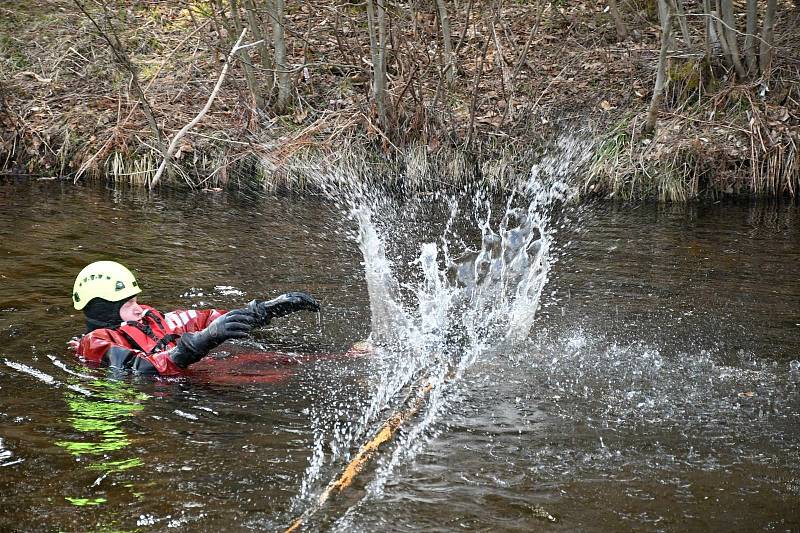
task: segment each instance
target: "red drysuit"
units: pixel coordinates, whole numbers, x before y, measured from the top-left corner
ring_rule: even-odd
[[[145,312],[139,322],[126,322],[115,328],[96,329],[85,335],[79,341],[75,353],[90,363],[105,364],[120,369],[128,369],[143,373],[169,376],[181,374],[185,371],[169,358],[169,349],[174,348],[181,334],[200,331],[226,312],[218,310],[178,310],[163,315],[152,307],[141,305]]]

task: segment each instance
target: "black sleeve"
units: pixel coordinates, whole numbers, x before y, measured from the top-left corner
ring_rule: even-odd
[[[111,346],[105,354],[105,358],[112,369],[117,370],[127,370],[142,374],[153,375],[160,375],[155,366],[143,357],[138,357],[135,351],[119,346]]]

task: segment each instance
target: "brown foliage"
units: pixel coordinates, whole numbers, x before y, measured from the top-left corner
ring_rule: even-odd
[[[287,71],[293,84],[291,107],[286,115],[278,115],[268,46],[248,49],[250,80],[242,61],[234,65],[216,103],[179,151],[179,174],[198,186],[222,185],[238,163],[256,160],[263,175],[271,175],[300,153],[334,151],[349,137],[391,154],[408,146],[425,146],[431,154],[441,149],[463,149],[466,139],[472,139],[469,158],[537,142],[552,130],[589,125],[599,133],[638,121],[650,99],[661,32],[647,2],[619,3],[620,14],[629,36],[619,43],[617,28],[603,1],[521,3],[495,0],[446,2],[453,48],[453,83],[449,82],[436,2],[387,2],[387,124],[379,126],[370,87],[372,73],[365,4],[317,0],[286,4]],[[126,77],[114,64],[108,47],[68,0],[49,0],[0,9],[4,70],[10,74],[0,88],[0,156],[5,168],[66,175],[84,168],[89,174],[144,183],[159,161],[139,102]],[[671,77],[659,119],[670,123],[651,145],[629,145],[640,161],[672,160],[666,154],[689,154],[706,181],[717,172],[723,185],[729,171],[749,176],[757,171],[738,164],[720,165],[711,161],[718,157],[742,157],[763,169],[790,168],[798,103],[797,69],[790,50],[798,50],[796,15],[780,8],[770,90],[762,100],[758,80],[734,87],[723,66],[692,66],[698,77]],[[187,1],[178,3],[113,2],[122,41],[139,71],[159,126],[169,139],[203,107],[231,42],[230,2]],[[240,24],[266,23],[269,17],[261,1],[239,2]],[[690,23],[693,42],[703,42],[703,24]],[[738,86],[750,96],[733,101],[723,94]],[[672,50],[671,72],[685,60],[680,50]],[[786,109],[789,119],[775,121],[775,109]],[[776,159],[769,146],[781,146],[783,156]],[[741,102],[751,107],[751,124]],[[742,146],[750,148],[750,156],[740,156]],[[763,191],[795,191],[784,186]]]

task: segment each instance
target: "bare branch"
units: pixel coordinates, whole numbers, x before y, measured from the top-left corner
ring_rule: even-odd
[[[649,134],[655,131],[655,127],[659,109],[663,100],[664,87],[666,83],[666,66],[672,23],[672,15],[669,6],[665,0],[658,0],[663,13],[662,28],[662,38],[654,90],[643,129],[644,134]]]
[[[760,70],[762,74],[766,73],[770,66],[772,56],[774,35],[774,25],[777,2],[776,0],[768,0],[766,13],[764,19],[760,50]]]
[[[755,38],[755,34],[757,30],[757,0],[747,0],[746,36],[745,39],[744,50],[747,68],[749,75],[756,75],[758,70],[757,50]]]
[[[172,141],[166,151],[165,156],[155,175],[150,182],[150,189],[154,188],[157,184],[161,177],[165,168],[176,149],[181,138],[204,117],[210,108],[223,83],[234,56],[240,49],[240,45],[248,29],[244,28],[229,54],[223,67],[217,82],[210,95],[205,105],[195,118],[186,125],[173,137]]]
[[[131,85],[137,95],[150,128],[156,138],[159,151],[166,157],[165,141],[162,132],[157,123],[154,112],[139,81],[137,68],[127,55],[114,26],[109,19],[109,15],[106,11],[106,22],[110,31],[105,31],[79,0],[73,0],[79,9],[90,21],[110,47],[119,65],[127,71],[131,78]],[[104,10],[108,9],[106,5],[102,4]],[[167,169],[171,175],[171,165]]]

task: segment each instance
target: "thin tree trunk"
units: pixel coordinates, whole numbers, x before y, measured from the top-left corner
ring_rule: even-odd
[[[446,4],[444,0],[436,0],[437,9],[441,26],[444,45],[444,63],[443,67],[448,84],[453,84],[455,73],[456,68],[452,45],[450,23]]]
[[[757,20],[758,16],[757,0],[747,0],[746,35],[744,45],[744,51],[748,74],[752,76],[756,75],[758,70],[758,65],[756,45]]]
[[[242,55],[242,63],[244,68],[246,81],[249,89],[255,101],[256,108],[260,110],[264,108],[264,101],[257,78],[254,71],[249,50],[246,50]],[[242,33],[243,27],[239,11],[238,0],[231,0],[231,7],[233,22],[237,35]]]
[[[669,0],[662,1],[660,0],[656,0],[658,8],[659,20],[663,27],[664,22],[666,19],[669,12]],[[673,39],[672,34],[670,29],[667,41],[667,45],[668,49],[674,49]]]
[[[370,40],[370,57],[374,73],[378,60],[378,43],[375,19],[375,8],[372,0],[366,0],[367,17],[369,38]]]
[[[777,0],[768,0],[767,5],[767,9],[763,23],[762,40],[760,44],[760,70],[761,74],[765,74],[769,69],[772,58],[772,51],[774,39],[774,26]]]
[[[618,41],[623,41],[627,38],[628,34],[627,29],[621,16],[618,8],[616,0],[608,0],[609,11],[615,24],[617,36]]]
[[[262,41],[258,48],[261,61],[261,66],[265,73],[262,77],[264,86],[264,90],[262,94],[270,95],[274,87],[274,70],[271,57],[271,51],[269,47],[270,38],[269,25],[264,25],[256,15],[256,6],[254,0],[244,0],[248,23],[250,30],[257,41]]]
[[[370,50],[373,66],[372,94],[381,127],[385,129],[387,122],[385,101],[386,79],[386,71],[383,63],[385,50],[385,16],[383,8],[383,0],[367,0],[368,29],[370,37]],[[377,2],[377,14],[375,4],[372,2]]]
[[[688,50],[693,50],[693,44],[689,30],[685,12],[683,5],[682,0],[673,0],[673,2],[681,31],[685,44]]]
[[[491,25],[491,32],[496,52],[494,55],[497,67],[501,74],[500,78],[501,86],[501,94],[509,106],[511,104],[510,95],[513,91],[513,87],[511,85],[511,75],[504,59],[504,53],[497,35],[495,21],[499,21],[500,14],[499,8]]]
[[[665,0],[658,0],[661,12],[665,15],[662,21],[662,39],[660,51],[655,84],[653,94],[643,129],[644,134],[649,134],[654,133],[658,114],[663,100],[664,89],[666,82],[666,67],[672,23],[672,14]]]
[[[383,129],[388,133],[388,123],[386,106],[387,72],[386,63],[387,43],[386,20],[385,0],[376,0],[377,7],[378,37],[379,38],[378,53],[380,68],[380,76],[378,77],[379,83],[376,89],[376,94],[381,94],[382,109],[379,113],[379,119]]]
[[[275,112],[279,114],[283,114],[287,112],[291,101],[291,80],[288,69],[287,60],[287,54],[284,28],[285,20],[285,0],[274,0],[273,25],[273,33],[275,57],[275,65],[277,72],[278,95],[275,105]]]
[[[738,46],[736,28],[736,23],[733,10],[732,0],[721,0],[721,9],[723,22],[725,23],[722,34],[728,45],[733,65],[740,79],[746,79],[747,75],[741,60]]]
[[[732,56],[726,36],[725,38],[724,27],[721,17],[720,4],[720,0],[716,0],[716,11],[712,11],[711,13],[714,23],[714,28],[722,50],[725,61],[725,65],[728,67],[733,67],[733,61]]]
[[[705,42],[705,52],[706,60],[710,63],[712,58],[718,54],[719,43],[714,30],[712,15],[711,4],[711,0],[703,0],[703,14]]]

